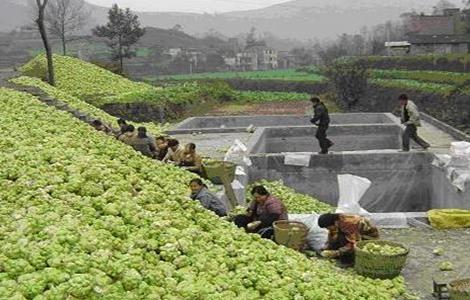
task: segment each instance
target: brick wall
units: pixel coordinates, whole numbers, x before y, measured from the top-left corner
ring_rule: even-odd
[[[445,35],[454,34],[455,32],[454,17],[450,16],[413,16],[408,20],[407,27],[407,32],[412,33],[426,35]]]

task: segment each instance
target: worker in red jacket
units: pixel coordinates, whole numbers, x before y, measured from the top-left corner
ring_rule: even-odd
[[[250,205],[247,211],[247,214],[239,215],[234,218],[234,222],[238,227],[245,228],[247,232],[258,233],[265,238],[272,238],[274,231],[272,227],[273,222],[280,220],[288,220],[288,213],[286,207],[283,202],[269,193],[264,186],[255,186],[250,193],[254,196],[254,201]]]

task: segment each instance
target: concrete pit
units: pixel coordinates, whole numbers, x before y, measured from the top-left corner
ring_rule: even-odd
[[[400,149],[400,139],[401,129],[398,125],[390,124],[375,124],[373,125],[332,125],[328,130],[328,137],[336,144],[330,149],[334,152],[341,151],[353,151],[383,149]],[[252,138],[249,148],[251,154],[268,153],[297,152],[318,152],[321,150],[315,137],[316,128],[311,126],[305,127],[300,127],[274,128],[260,128]]]
[[[303,126],[309,122],[309,116],[268,116],[191,118],[183,122],[171,132],[174,136],[187,142],[195,140],[200,150],[215,149],[228,149],[235,139],[248,143],[248,154],[253,164],[248,169],[248,181],[253,182],[261,179],[282,180],[284,184],[302,193],[308,194],[336,206],[339,198],[339,192],[337,176],[341,174],[351,174],[367,178],[373,183],[362,199],[361,204],[367,211],[378,213],[401,212],[423,212],[436,208],[457,208],[470,209],[470,183],[466,183],[463,190],[458,190],[447,177],[447,171],[432,164],[435,157],[432,152],[419,152],[399,153],[402,130],[396,117],[390,114],[379,114],[360,113],[358,114],[332,114],[332,124],[327,133],[334,143],[331,154],[325,155],[316,154],[320,149],[314,136],[316,129],[312,126]],[[285,165],[285,157],[293,154],[301,155],[309,161],[307,166]],[[256,132],[251,135],[245,131],[250,124],[257,127]],[[210,157],[224,158],[221,150],[217,153],[206,153]],[[196,136],[187,133],[199,132]]]
[[[302,126],[309,126],[311,116],[303,116],[282,115],[278,116],[236,116],[214,117],[196,117],[187,119],[179,124],[170,131],[170,133],[199,132],[230,132],[245,131],[248,126],[252,125],[256,128],[265,127],[279,127]],[[352,113],[348,114],[331,114],[331,125],[340,124],[344,125],[349,124],[394,124],[393,115],[384,113]]]

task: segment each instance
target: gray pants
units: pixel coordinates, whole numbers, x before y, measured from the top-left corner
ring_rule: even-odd
[[[402,136],[402,148],[405,152],[410,150],[410,138],[423,148],[425,149],[429,147],[430,146],[428,143],[418,136],[417,132],[417,128],[415,125],[411,124],[412,125],[407,125],[405,130]]]

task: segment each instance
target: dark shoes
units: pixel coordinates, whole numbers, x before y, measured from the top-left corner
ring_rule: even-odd
[[[329,141],[328,144],[327,149],[331,148],[334,144],[332,141]],[[317,153],[319,154],[328,154],[328,150],[323,150],[319,152]]]

